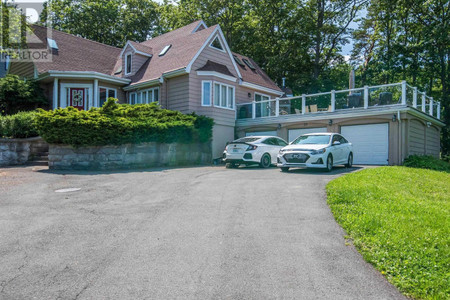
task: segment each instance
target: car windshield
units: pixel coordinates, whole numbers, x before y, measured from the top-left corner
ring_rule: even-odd
[[[261,139],[258,137],[259,138],[251,137],[245,137],[234,141],[235,142],[247,143],[254,142]]]
[[[328,144],[330,140],[330,136],[328,135],[304,135],[297,138],[297,139],[292,142],[292,144],[306,145],[307,144]]]

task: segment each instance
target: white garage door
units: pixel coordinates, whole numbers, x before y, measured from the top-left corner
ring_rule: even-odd
[[[247,131],[246,136],[277,136],[277,132],[275,131],[262,131],[260,132],[248,132]]]
[[[383,165],[387,165],[388,161],[389,145],[388,146],[389,128],[387,123],[382,124],[359,125],[349,126],[341,126],[341,134],[353,144],[354,162],[356,164]]]
[[[289,130],[288,134],[289,142],[291,142],[301,135],[311,133],[318,133],[327,132],[327,128],[325,127],[321,127],[323,128],[311,128],[297,129],[293,129]]]

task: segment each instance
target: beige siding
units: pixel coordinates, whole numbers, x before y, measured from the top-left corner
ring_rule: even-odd
[[[418,120],[411,120],[410,122],[409,131],[409,135],[408,140],[409,144],[408,151],[409,155],[423,155],[425,150],[425,131],[426,125],[422,122]]]
[[[180,77],[171,78],[166,80],[167,90],[168,109],[180,111],[184,113],[189,113],[189,75],[179,76]]]
[[[434,126],[432,126],[426,129],[426,153],[427,155],[431,155],[436,157],[439,158],[440,154],[440,134],[439,129]]]
[[[29,78],[35,77],[34,76],[34,64],[31,62],[12,62],[10,66],[9,74],[12,74],[17,75],[22,78],[24,77]]]
[[[208,42],[206,46],[193,64],[189,78],[189,111],[194,111],[198,114],[207,116],[213,118],[218,125],[230,126],[234,126],[235,122],[236,114],[235,110],[226,109],[212,106],[206,107],[201,105],[202,85],[202,80],[207,80],[211,81],[216,82],[233,86],[235,89],[235,103],[251,102],[254,98],[254,90],[242,87],[238,83],[238,75],[235,69],[232,61],[228,53],[209,47],[209,44],[214,40],[216,36],[213,36]],[[236,79],[236,82],[229,81],[224,79],[208,76],[197,76],[197,70],[205,65],[208,60],[225,65]],[[214,92],[211,99],[214,104]],[[273,98],[277,96],[275,95],[267,94]],[[249,99],[248,93],[252,94]]]

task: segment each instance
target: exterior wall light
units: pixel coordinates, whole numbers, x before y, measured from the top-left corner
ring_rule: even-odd
[[[328,123],[329,126],[332,126],[333,124],[333,120],[330,119]]]
[[[397,115],[394,114],[392,118],[392,122],[396,122],[397,120]]]
[[[431,122],[427,122],[426,124],[428,128],[430,128],[432,124]]]

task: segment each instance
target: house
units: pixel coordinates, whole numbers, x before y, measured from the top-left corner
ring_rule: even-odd
[[[109,46],[52,29],[51,39],[47,39],[47,27],[33,26],[34,34],[42,41],[48,40],[48,48],[52,55],[51,61],[20,62],[12,62],[9,72],[24,77],[34,78],[40,82],[46,93],[53,108],[72,106],[81,109],[102,106],[108,97],[117,97],[121,103],[137,104],[142,103],[159,102],[163,108],[189,113],[193,112],[214,118],[215,124],[213,131],[213,157],[220,157],[227,142],[235,138],[236,105],[243,102],[268,99],[282,96],[283,92],[251,58],[230,51],[221,29],[218,25],[207,27],[203,21],[197,21],[186,26],[141,43],[130,41],[121,49]]]
[[[440,121],[440,103],[404,83],[360,88],[292,97],[292,91],[284,85],[279,88],[251,58],[231,52],[219,25],[209,27],[202,21],[197,21],[186,26],[141,43],[130,41],[122,48],[113,47],[51,29],[51,39],[47,36],[48,28],[33,25],[35,36],[44,41],[51,59],[47,61],[21,62],[11,62],[9,72],[23,77],[34,78],[40,82],[46,93],[52,108],[71,106],[81,109],[101,107],[108,97],[117,97],[121,103],[132,104],[158,102],[164,108],[208,116],[215,120],[212,147],[214,158],[220,158],[226,143],[238,136],[261,134],[279,136],[291,141],[301,133],[324,131],[342,132],[355,146],[355,163],[389,165],[400,164],[409,154],[427,154],[439,156],[440,148],[440,130],[445,124]]]

